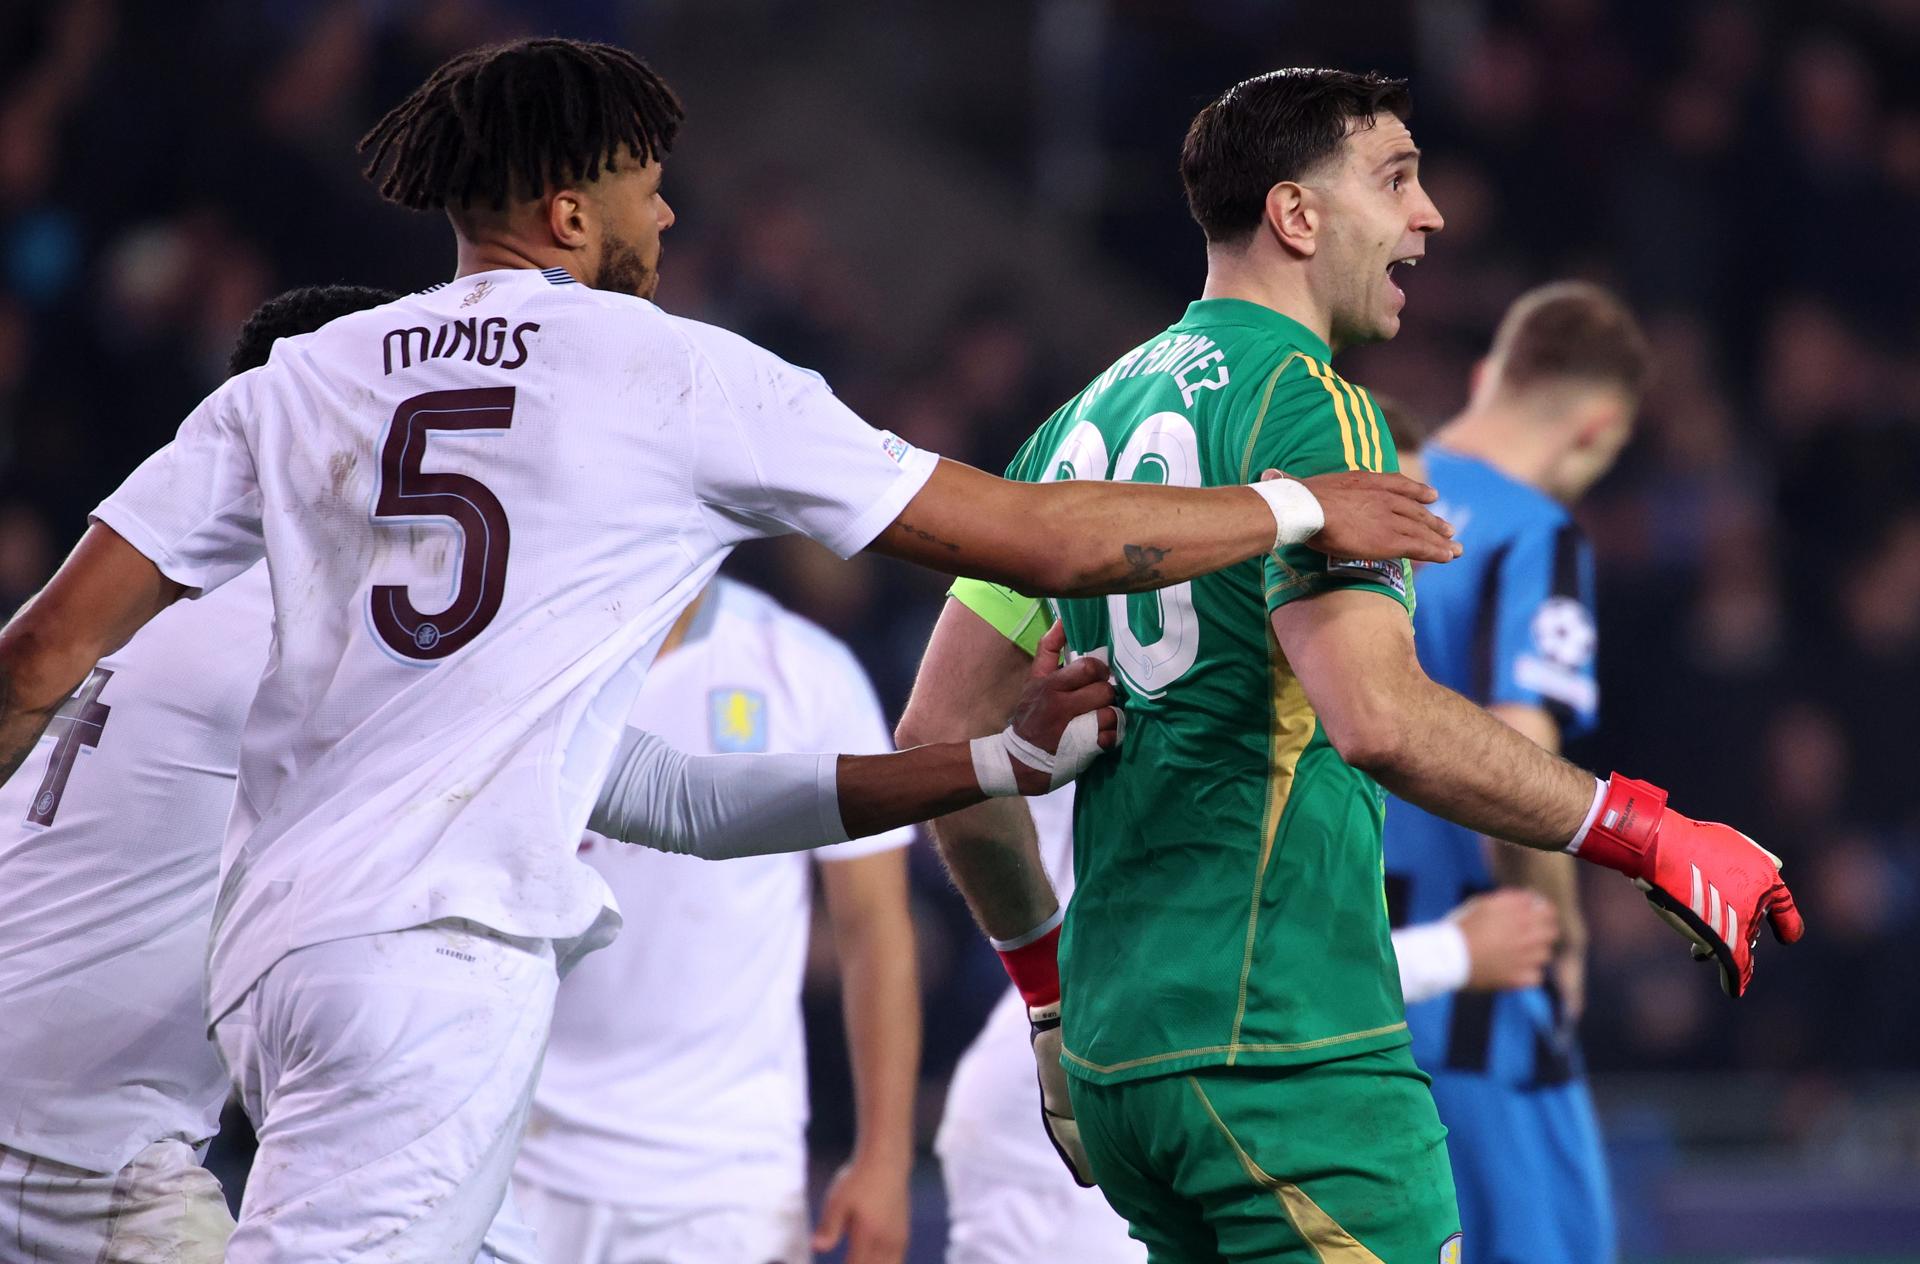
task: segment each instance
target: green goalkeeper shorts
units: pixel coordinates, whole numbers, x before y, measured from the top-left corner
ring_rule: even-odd
[[[1283,1261],[1287,1264],[1457,1264],[1461,1257],[1460,1223],[1441,1123],[1424,1076],[1403,1046],[1335,1061],[1294,1067],[1218,1068],[1104,1085],[1071,1079],[1071,1098],[1095,1175],[1106,1197],[1148,1247],[1152,1264],[1207,1264],[1214,1261]]]

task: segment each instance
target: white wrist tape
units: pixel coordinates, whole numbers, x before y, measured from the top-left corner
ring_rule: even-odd
[[[970,752],[977,780],[983,793],[990,797],[1012,797],[1020,794],[1004,738],[1011,732],[1010,728],[1003,733],[971,739]]]
[[[1392,942],[1397,961],[1405,1003],[1410,1005],[1461,989],[1468,983],[1471,971],[1471,954],[1465,935],[1453,920],[1442,920],[1403,928],[1392,933]]]
[[[1607,783],[1596,778],[1596,789],[1594,798],[1582,825],[1564,849],[1569,854],[1577,855],[1589,832],[1599,816],[1607,795]]]
[[[1275,550],[1303,543],[1325,527],[1324,512],[1321,505],[1303,482],[1288,477],[1246,485],[1266,500],[1276,522]]]
[[[999,734],[974,739],[968,744],[979,788],[990,798],[1021,795],[1010,760],[1016,760],[1027,767],[1049,775],[1048,790],[1056,789],[1079,777],[1103,752],[1099,744],[1098,711],[1077,715],[1064,729],[1057,751],[1049,753],[1018,735],[1011,726]],[[1125,712],[1116,710],[1115,746],[1124,736]]]

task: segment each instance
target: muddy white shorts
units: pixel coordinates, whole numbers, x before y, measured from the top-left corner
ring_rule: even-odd
[[[407,930],[338,940],[297,950],[282,958],[216,1026],[216,1036],[260,1141],[227,1257],[231,1264],[347,1264],[368,1259],[390,1264],[535,1261],[530,1233],[499,1213],[545,1049],[558,979],[550,942],[506,937],[466,922],[443,922]]]

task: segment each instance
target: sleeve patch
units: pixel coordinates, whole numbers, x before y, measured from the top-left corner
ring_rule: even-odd
[[[1375,560],[1355,560],[1328,558],[1327,573],[1331,575],[1343,575],[1384,585],[1403,598],[1407,595],[1407,564],[1403,559]]]
[[[1592,666],[1597,648],[1597,633],[1593,616],[1586,606],[1576,599],[1564,596],[1552,596],[1541,603],[1530,622],[1530,637],[1533,654],[1548,663],[1567,671],[1584,672]]]

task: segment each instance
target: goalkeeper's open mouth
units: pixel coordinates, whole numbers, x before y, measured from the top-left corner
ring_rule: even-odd
[[[1425,255],[1424,251],[1423,254],[1409,255],[1395,259],[1386,265],[1386,283],[1403,300],[1407,299],[1407,294],[1394,279],[1394,268],[1399,267],[1416,267]]]
[[[1405,297],[1404,290],[1394,280],[1394,269],[1403,266],[1409,269],[1415,267],[1424,254],[1420,253],[1398,258],[1389,262],[1385,270],[1389,287],[1404,303]]]

